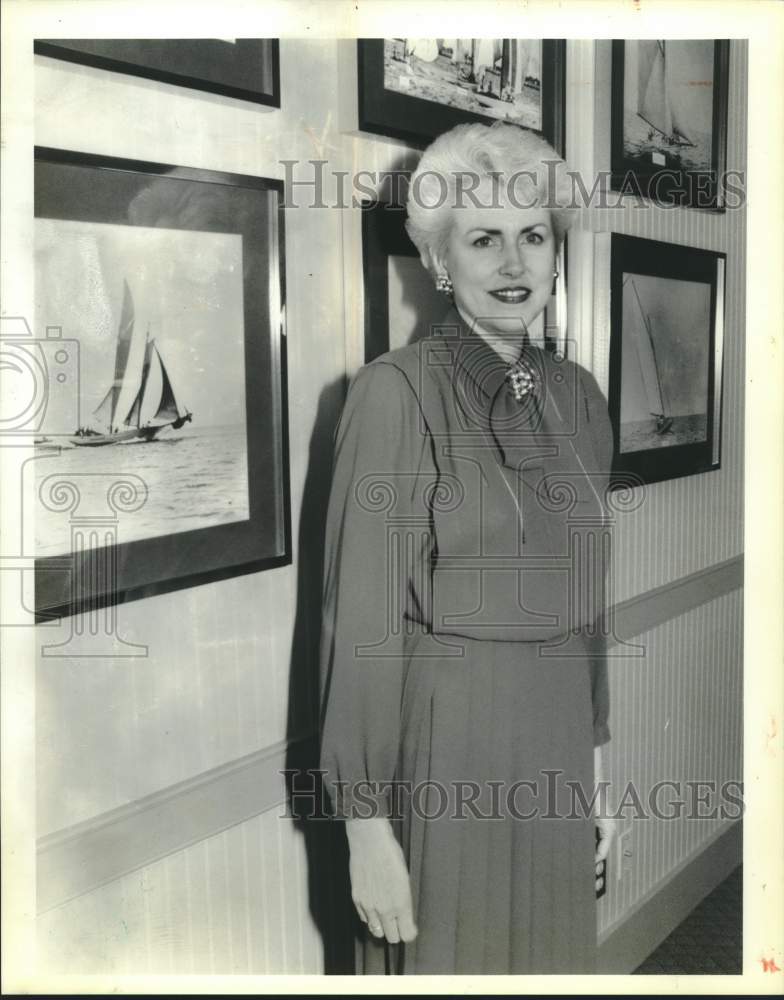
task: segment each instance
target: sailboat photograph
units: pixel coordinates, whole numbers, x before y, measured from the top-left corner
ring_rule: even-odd
[[[673,417],[666,414],[662,391],[662,384],[656,357],[655,344],[650,317],[646,313],[641,303],[634,276],[628,275],[625,284],[633,292],[633,300],[639,311],[639,322],[631,324],[632,337],[648,403],[652,408],[650,414],[654,421],[654,432],[659,435],[672,433]]]
[[[181,412],[175,397],[170,377],[154,339],[147,332],[138,390],[120,426],[118,407],[128,375],[128,362],[135,331],[133,300],[128,285],[125,280],[122,313],[117,338],[114,379],[103,400],[94,412],[97,421],[107,427],[103,434],[89,426],[80,428],[68,439],[76,447],[94,447],[134,441],[153,441],[163,429],[170,427],[177,430],[192,420],[192,413],[186,409]],[[148,413],[151,398],[155,411],[142,423],[143,415]]]
[[[648,139],[652,140],[658,135],[665,144],[671,146],[695,146],[688,133],[693,129],[689,122],[687,112],[677,98],[677,88],[672,77],[672,60],[666,52],[667,40],[652,40],[638,42],[639,57],[638,115],[651,126]]]
[[[36,556],[57,555],[70,549],[69,519],[45,504],[46,486],[52,475],[66,476],[79,486],[81,510],[101,509],[111,480],[131,475],[144,482],[145,500],[141,508],[123,516],[119,528],[121,542],[155,538],[249,518],[246,399],[236,386],[243,386],[245,369],[241,239],[235,235],[38,217],[36,221],[36,321],[42,330],[56,328],[79,345],[79,376],[70,405],[53,414],[31,467],[31,493],[42,497],[35,518]]]
[[[708,413],[707,341],[695,336],[696,330],[707,329],[710,310],[710,288],[700,283],[626,272],[622,281],[622,376],[620,410],[620,452],[636,452],[706,441]]]
[[[628,159],[641,159],[650,166],[691,171],[709,171],[712,164],[714,42],[710,40],[641,39],[624,41],[623,134],[623,155]]]

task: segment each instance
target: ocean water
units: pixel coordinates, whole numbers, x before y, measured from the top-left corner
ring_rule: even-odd
[[[651,158],[651,153],[666,153],[668,168],[673,166],[671,159],[677,155],[680,159],[680,169],[698,172],[711,170],[712,162],[712,139],[710,134],[694,130],[690,136],[693,146],[668,146],[657,132],[650,139],[651,127],[635,112],[625,108],[624,117],[624,154],[629,157],[639,157],[645,160],[647,165],[653,170],[660,169]]]
[[[120,544],[249,518],[246,432],[244,427],[201,428],[189,424],[177,432],[167,427],[158,439],[148,442],[130,442],[101,447],[38,447],[32,462],[35,494],[35,553],[37,557],[69,554],[72,519],[115,517]],[[108,498],[111,493],[120,511],[113,511]],[[124,490],[122,482],[132,484]],[[78,506],[73,507],[78,492]]]
[[[663,434],[657,433],[654,420],[624,422],[621,427],[620,448],[621,453],[663,448],[703,442],[707,440],[707,415],[698,413],[674,417],[670,430]]]

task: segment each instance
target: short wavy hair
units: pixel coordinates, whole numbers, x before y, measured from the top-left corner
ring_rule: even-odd
[[[489,125],[478,123],[458,125],[435,139],[427,148],[412,176],[408,191],[406,231],[419,251],[424,265],[431,268],[430,253],[443,254],[451,223],[451,215],[459,197],[463,204],[470,204],[470,187],[461,178],[494,178],[500,183],[510,184],[521,204],[547,208],[550,212],[554,234],[559,245],[574,218],[573,193],[566,163],[546,141],[534,133],[519,126],[500,121]]]

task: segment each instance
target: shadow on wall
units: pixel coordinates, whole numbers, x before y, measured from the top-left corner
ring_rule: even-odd
[[[287,758],[289,811],[305,840],[308,868],[309,908],[324,943],[324,971],[328,974],[349,974],[355,971],[355,944],[362,929],[351,900],[347,845],[343,822],[330,820],[324,815],[308,816],[311,802],[328,804],[317,777],[310,773],[319,769],[320,667],[319,657],[326,516],[331,483],[335,433],[348,389],[343,379],[322,390],[310,444],[298,533],[298,572],[297,603],[290,670],[287,732]],[[404,287],[398,307],[409,308],[416,314],[421,312],[419,299]],[[409,343],[429,334],[429,318],[420,317],[407,339]],[[296,796],[297,790],[315,790],[315,795]],[[380,340],[388,344],[388,332],[382,331]],[[368,342],[379,342],[376,330]],[[449,306],[444,299],[444,313]],[[371,314],[366,309],[366,323]]]
[[[319,768],[319,652],[325,527],[333,458],[334,435],[345,398],[346,384],[341,380],[322,390],[310,444],[298,534],[297,602],[290,670],[287,729],[288,744],[286,766],[290,773],[288,782],[289,810],[305,840],[308,869],[309,908],[324,943],[324,972],[334,974],[354,972],[354,939],[356,919],[350,895],[347,846],[343,824],[321,815],[308,816],[311,801],[324,802],[319,780],[307,773]],[[297,797],[296,790],[309,791],[316,783],[314,800],[308,795]]]

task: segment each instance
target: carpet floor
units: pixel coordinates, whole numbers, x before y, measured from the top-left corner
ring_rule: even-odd
[[[688,915],[685,919],[636,970],[635,974],[655,975],[660,974],[740,974],[742,970],[742,866],[739,866]]]

